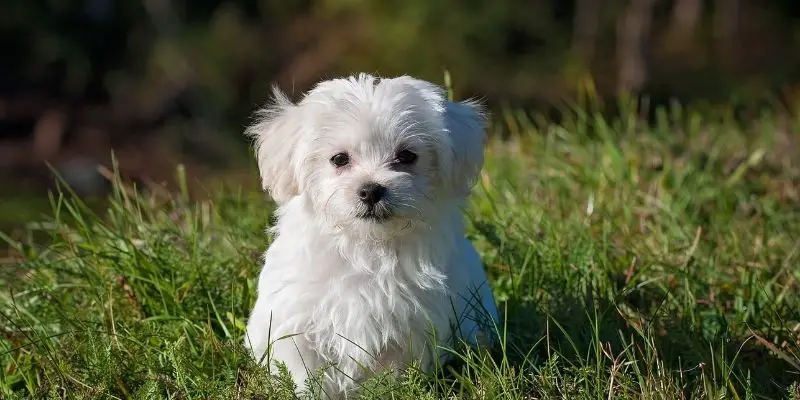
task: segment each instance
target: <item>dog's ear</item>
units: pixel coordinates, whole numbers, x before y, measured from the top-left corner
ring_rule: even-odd
[[[483,166],[484,160],[484,148],[486,140],[485,132],[487,119],[484,107],[476,101],[467,101],[457,102],[445,100],[444,115],[445,126],[451,140],[452,156],[452,170],[449,177],[453,190],[458,194],[467,195],[477,179]]]
[[[292,117],[296,112],[296,107],[288,97],[276,87],[273,87],[273,101],[269,104],[256,112],[256,121],[246,129],[245,134],[254,140],[254,148],[263,188],[280,205],[300,193],[300,185],[297,173],[298,168],[297,149],[301,134],[300,120]]]
[[[468,194],[483,167],[485,142],[486,114],[484,107],[476,101],[468,101],[456,102],[448,100],[445,91],[440,87],[426,81],[405,76],[396,79],[414,87],[431,108],[442,117],[447,137],[441,145],[442,149],[439,171],[444,184],[452,189],[455,194],[462,195]]]

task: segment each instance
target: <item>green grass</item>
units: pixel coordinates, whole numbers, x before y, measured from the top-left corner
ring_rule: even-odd
[[[426,376],[412,371],[397,379],[382,377],[367,384],[365,398],[586,399],[713,399],[800,398],[800,134],[800,121],[767,115],[739,124],[727,113],[702,115],[677,108],[661,111],[651,126],[637,120],[635,109],[611,120],[572,110],[559,125],[511,111],[494,115],[494,128],[511,139],[491,141],[484,175],[468,209],[469,235],[480,251],[504,314],[504,345],[488,354],[470,353],[447,375]],[[273,212],[263,193],[226,187],[209,190],[210,200],[190,201],[183,193],[134,195],[118,183],[107,212],[97,216],[68,195],[53,195],[53,219],[27,227],[35,232],[11,238],[13,261],[5,261],[0,272],[0,397],[9,398],[290,398],[291,381],[269,377],[241,349],[244,321],[254,300],[254,284],[259,268],[258,257],[269,242],[264,232]]]

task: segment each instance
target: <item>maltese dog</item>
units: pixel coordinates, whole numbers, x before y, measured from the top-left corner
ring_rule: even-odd
[[[295,104],[275,87],[273,104],[258,112],[258,119],[246,132],[255,140],[255,152],[263,186],[278,205],[273,241],[266,252],[257,287],[257,299],[247,324],[245,344],[259,362],[269,365],[272,360],[284,363],[296,384],[316,387],[330,397],[339,398],[357,392],[361,382],[378,372],[396,372],[416,361],[425,373],[447,359],[449,346],[457,340],[475,345],[493,335],[499,315],[478,254],[465,236],[461,209],[483,165],[485,117],[477,102],[450,102],[442,89],[426,81],[405,76],[389,79],[361,75],[321,82]]]

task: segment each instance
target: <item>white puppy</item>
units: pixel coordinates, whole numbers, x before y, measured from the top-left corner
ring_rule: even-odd
[[[443,90],[430,83],[406,76],[385,80],[362,73],[356,77],[321,82],[296,105],[275,88],[276,103],[260,111],[258,121],[246,131],[255,139],[256,154],[263,185],[279,205],[274,240],[267,251],[258,284],[258,297],[247,326],[245,342],[258,360],[284,362],[298,385],[323,367],[321,387],[329,397],[346,396],[371,374],[419,360],[428,372],[437,360],[442,361],[453,338],[475,343],[480,336],[493,334],[498,314],[479,256],[464,235],[461,208],[482,167],[485,120],[477,103],[448,101]]]

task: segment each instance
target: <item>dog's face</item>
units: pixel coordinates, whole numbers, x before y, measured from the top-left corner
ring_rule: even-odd
[[[466,196],[483,164],[484,119],[477,104],[448,102],[441,89],[427,82],[407,77],[380,79],[363,74],[356,77],[327,81],[318,85],[296,105],[276,91],[277,104],[262,111],[262,118],[247,131],[256,138],[256,151],[263,184],[279,205],[298,196],[305,196],[316,215],[330,225],[356,231],[393,231],[430,219],[445,206],[454,207],[454,201]]]

